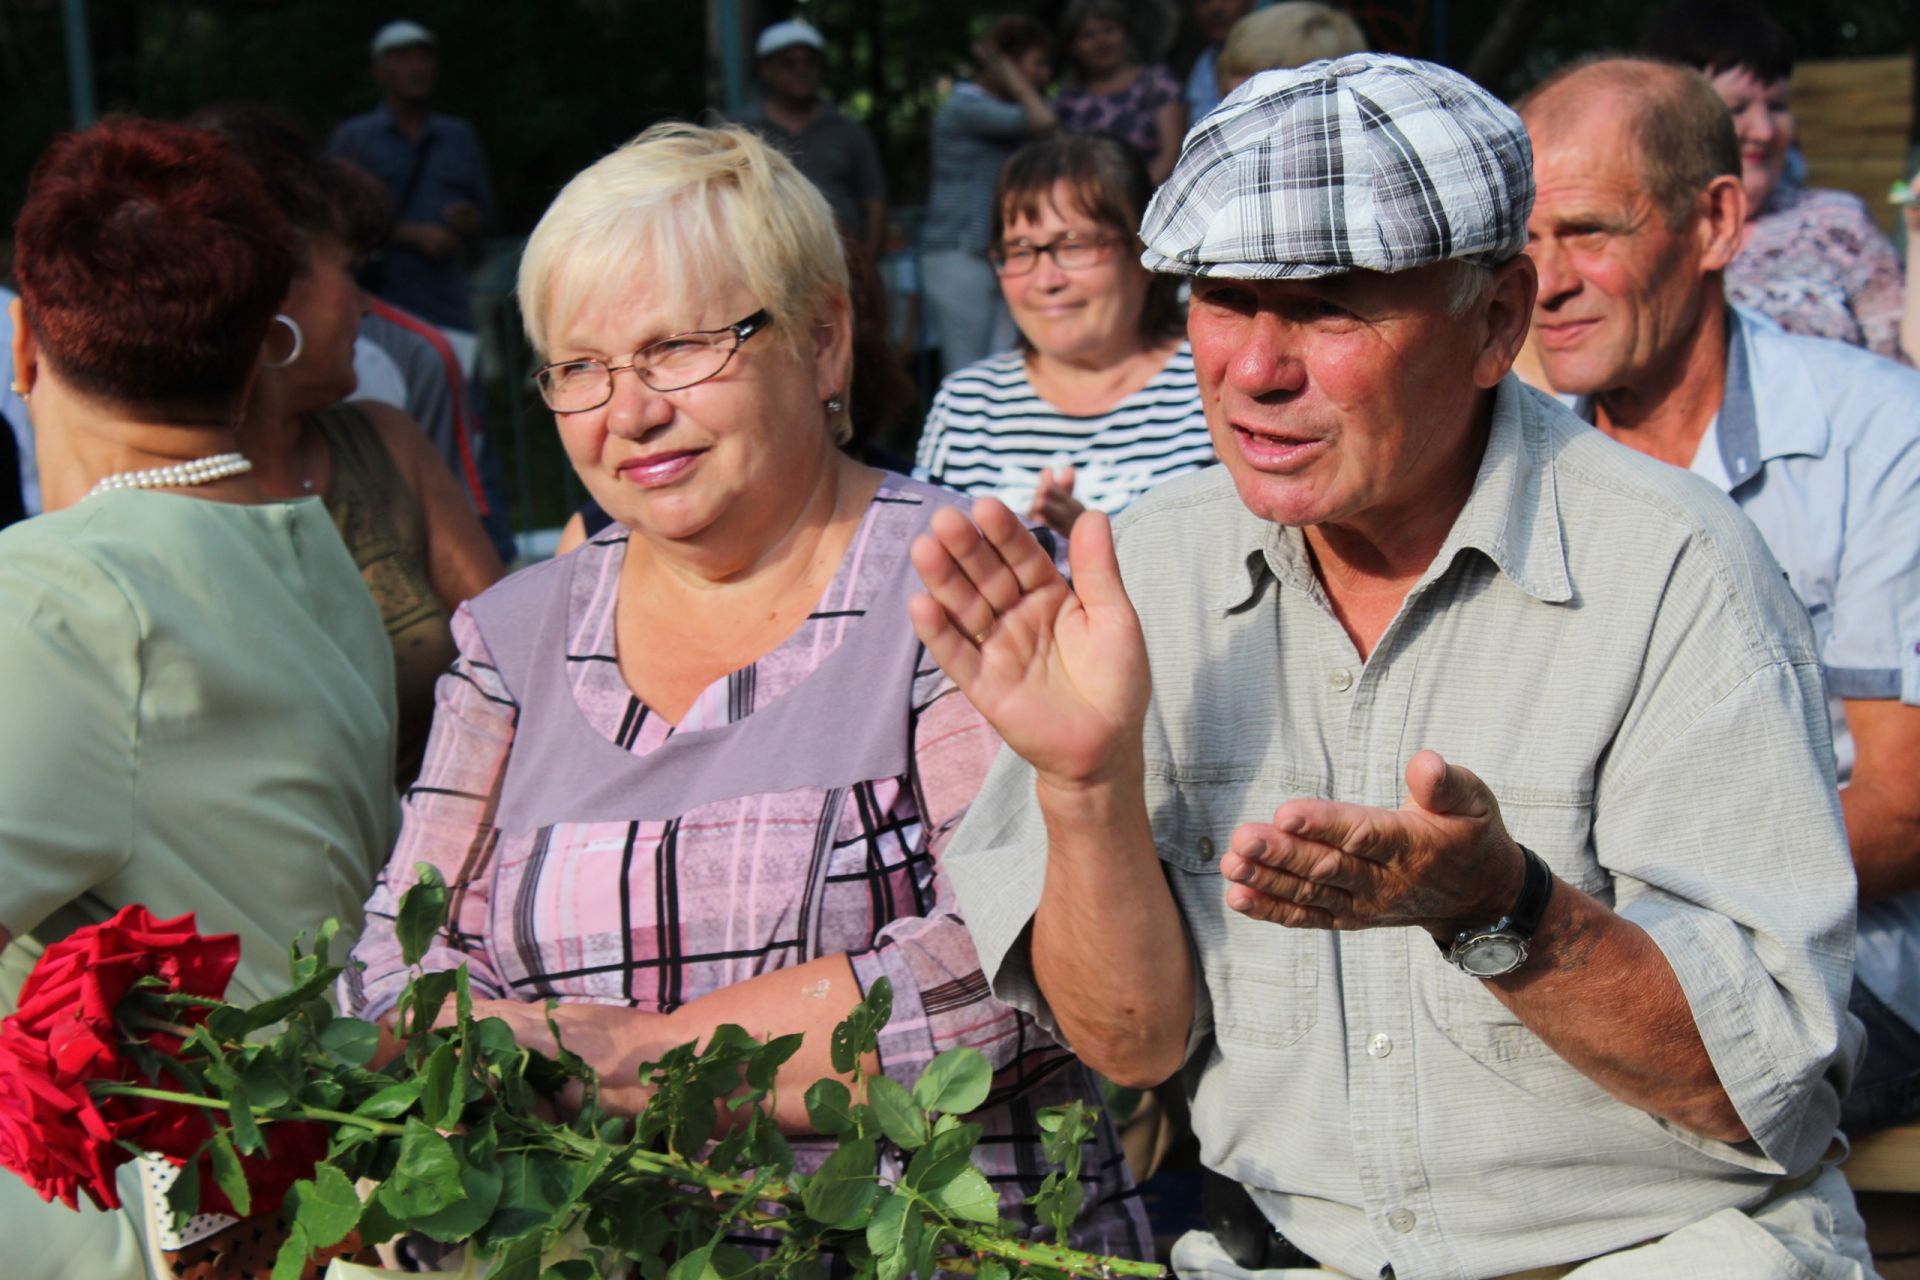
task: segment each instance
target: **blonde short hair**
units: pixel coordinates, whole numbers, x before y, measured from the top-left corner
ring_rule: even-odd
[[[1216,74],[1222,88],[1265,70],[1296,68],[1315,61],[1366,51],[1366,39],[1360,27],[1348,13],[1318,0],[1289,0],[1251,13],[1233,25],[1216,59]]]
[[[653,126],[574,177],[552,202],[529,238],[519,269],[517,288],[527,338],[542,360],[549,359],[556,318],[571,316],[602,290],[646,278],[664,297],[692,299],[722,281],[739,281],[771,316],[771,331],[763,338],[798,349],[839,302],[843,323],[851,323],[848,267],[827,201],[784,155],[744,128],[670,122]],[[844,388],[831,424],[837,441],[851,436],[851,386]]]

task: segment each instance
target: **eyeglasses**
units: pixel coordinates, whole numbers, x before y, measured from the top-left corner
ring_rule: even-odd
[[[1049,255],[1060,269],[1068,271],[1080,270],[1103,262],[1121,242],[1121,238],[1113,236],[1081,237],[1069,233],[1045,244],[1035,244],[1024,239],[992,246],[986,255],[999,276],[1020,276],[1035,270],[1042,254]]]
[[[631,370],[656,393],[682,390],[715,377],[727,366],[735,352],[750,338],[770,325],[770,315],[763,309],[723,329],[681,333],[662,338],[639,349],[626,364],[611,365],[599,359],[570,360],[549,364],[537,370],[532,377],[549,409],[562,415],[598,409],[613,397],[615,372]]]

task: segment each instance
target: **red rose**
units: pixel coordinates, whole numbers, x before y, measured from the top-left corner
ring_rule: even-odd
[[[114,1020],[120,1001],[139,980],[151,976],[164,981],[166,991],[220,999],[240,956],[236,935],[199,936],[192,915],[157,922],[142,905],[129,905],[103,924],[85,927],[48,947],[21,989],[16,1013],[6,1023],[47,1044],[63,1079],[126,1078],[120,1048],[122,1033]],[[190,1027],[205,1019],[204,1009],[174,1009],[167,1020]],[[160,1034],[148,1037],[161,1053],[177,1052],[178,1038]]]
[[[16,1172],[46,1200],[57,1198],[77,1209],[77,1193],[83,1192],[101,1209],[121,1207],[113,1172],[131,1156],[117,1141],[121,1135],[82,1084],[58,1085],[52,1078],[50,1061],[42,1054],[38,1065],[33,1059],[34,1047],[0,1037],[0,1164]],[[123,1117],[120,1129],[129,1127]]]
[[[220,999],[238,959],[237,937],[199,937],[191,915],[157,922],[143,906],[130,905],[103,924],[83,928],[47,949],[21,989],[18,1011],[0,1023],[0,1164],[17,1172],[46,1199],[58,1197],[75,1208],[79,1191],[104,1208],[120,1207],[113,1171],[131,1157],[122,1142],[187,1158],[211,1132],[205,1111],[191,1106],[122,1097],[94,1097],[86,1087],[90,1081],[136,1082],[138,1069],[122,1053],[123,1032],[115,1017],[121,1000],[144,977],[160,978],[166,991]],[[138,1035],[160,1053],[177,1053],[181,1043],[178,1036],[141,1030]],[[205,1010],[181,1007],[167,1011],[167,1021],[188,1027],[204,1020]]]

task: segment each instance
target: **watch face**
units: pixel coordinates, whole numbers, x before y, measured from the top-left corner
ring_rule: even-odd
[[[1459,945],[1456,950],[1456,962],[1462,970],[1476,977],[1500,976],[1513,971],[1523,963],[1527,954],[1524,942],[1509,934],[1496,933],[1477,936]]]

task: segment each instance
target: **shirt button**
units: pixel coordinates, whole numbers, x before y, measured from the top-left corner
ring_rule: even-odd
[[[1213,841],[1209,838],[1203,836],[1198,841],[1195,847],[1196,856],[1204,861],[1211,861],[1215,856],[1216,849]]]
[[[1393,1042],[1390,1036],[1385,1033],[1377,1033],[1369,1039],[1367,1046],[1367,1053],[1377,1059],[1382,1059],[1390,1055],[1393,1050]]]
[[[1353,674],[1348,668],[1334,668],[1329,674],[1329,683],[1336,692],[1344,692],[1351,688],[1354,682]]]
[[[1404,1234],[1412,1232],[1416,1224],[1416,1218],[1413,1212],[1404,1208],[1393,1210],[1388,1216],[1388,1225],[1397,1232]]]

